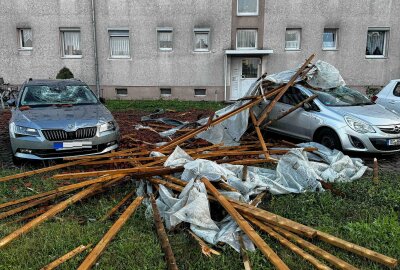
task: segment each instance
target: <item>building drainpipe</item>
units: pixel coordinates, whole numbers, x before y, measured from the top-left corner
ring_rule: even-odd
[[[96,22],[95,2],[95,0],[91,0],[92,16],[92,25],[93,31],[94,51],[95,68],[96,86],[96,94],[99,98],[100,96],[100,88],[99,69],[98,58],[98,54],[97,50],[98,50],[97,42],[96,29],[97,31]]]

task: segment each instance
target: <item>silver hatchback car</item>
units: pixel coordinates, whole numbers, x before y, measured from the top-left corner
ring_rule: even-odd
[[[311,103],[307,103],[301,108],[295,111],[276,122],[269,129],[272,131],[309,141],[316,141],[330,148],[334,148],[342,150],[363,152],[380,153],[391,153],[400,151],[400,116],[378,104],[376,104],[359,92],[344,86],[333,89],[325,90],[317,90],[311,89],[303,85],[298,84],[288,90],[273,109],[268,119],[275,119],[281,114],[308,97],[316,94],[317,98]]]
[[[86,84],[78,80],[32,80],[23,84],[17,99],[8,102],[12,107],[12,115],[9,125],[9,131],[12,150],[15,158],[19,158],[44,160],[75,156],[98,154],[107,152],[117,148],[119,141],[119,128],[112,115]]]

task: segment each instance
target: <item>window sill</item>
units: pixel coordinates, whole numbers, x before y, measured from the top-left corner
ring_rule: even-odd
[[[206,97],[208,95],[194,95],[194,97]]]
[[[388,59],[388,57],[386,56],[365,56],[366,59]]]
[[[170,97],[173,95],[171,94],[161,94],[161,96],[160,94],[161,98],[166,97]]]
[[[161,52],[173,52],[173,51],[172,47],[171,49],[160,49],[159,47],[158,51]]]
[[[62,56],[61,59],[81,59],[84,57],[81,55],[77,55],[73,56]]]
[[[338,51],[338,49],[334,48],[322,48],[322,51]]]
[[[118,58],[114,57],[110,57],[106,60],[126,60],[130,61],[133,59],[130,57],[120,57]]]
[[[255,17],[260,15],[257,13],[237,13],[237,16],[240,17]]]
[[[296,52],[297,51],[301,51],[301,49],[295,49],[285,48],[285,51],[295,51]]]
[[[33,49],[33,47],[29,47],[31,48],[19,48],[18,51],[32,51]]]

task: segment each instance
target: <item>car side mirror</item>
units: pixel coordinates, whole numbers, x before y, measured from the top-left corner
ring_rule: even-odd
[[[303,104],[303,109],[306,111],[311,111],[312,110],[312,106],[307,102]]]
[[[105,104],[106,103],[106,99],[104,97],[100,97],[99,100],[102,104]]]
[[[7,105],[10,107],[15,107],[16,105],[16,100],[14,99],[10,99],[7,101]]]

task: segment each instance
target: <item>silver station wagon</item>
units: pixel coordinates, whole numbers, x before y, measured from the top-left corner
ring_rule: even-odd
[[[23,84],[17,99],[8,102],[12,109],[12,115],[9,125],[9,131],[12,150],[15,158],[36,159],[40,160],[61,158],[71,156],[93,155],[107,152],[117,148],[119,141],[119,128],[112,115],[86,84],[78,80],[71,79],[69,80],[31,80]]]
[[[276,122],[269,129],[272,131],[309,141],[316,141],[328,147],[350,151],[378,153],[391,153],[400,151],[400,117],[397,113],[387,110],[382,106],[373,102],[364,95],[357,91],[345,86],[341,86],[333,89],[323,90],[315,90],[300,84],[298,84],[289,89],[282,97],[269,115],[269,119],[274,119],[295,105],[316,93],[317,97],[312,103],[305,103],[303,107],[295,111]]]

